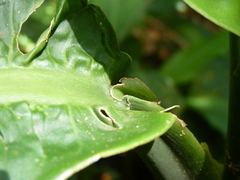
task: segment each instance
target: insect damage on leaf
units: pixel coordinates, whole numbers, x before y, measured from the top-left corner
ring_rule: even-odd
[[[98,109],[98,113],[99,113],[101,117],[98,118],[101,120],[103,120],[101,121],[109,126],[113,126],[111,127],[120,129],[122,128],[121,125],[119,125],[113,117],[108,113],[106,108],[102,107],[99,107]]]

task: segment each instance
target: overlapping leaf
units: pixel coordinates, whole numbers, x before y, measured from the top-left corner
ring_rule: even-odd
[[[33,51],[26,55],[21,54],[17,47],[17,37],[22,23],[41,2],[34,1],[28,5],[26,11],[21,11],[29,1],[25,0],[9,0],[1,3],[0,10],[1,26],[0,55],[0,179],[64,179],[101,158],[109,156],[126,151],[148,142],[167,131],[171,126],[175,119],[172,114],[159,112],[163,109],[152,101],[153,97],[149,89],[137,80],[129,80],[123,89],[118,86],[111,86],[111,82],[116,81],[131,60],[127,55],[119,51],[115,34],[109,22],[97,6],[89,5],[85,1],[63,0],[56,1],[56,15],[51,25]],[[113,91],[123,93],[127,98],[119,99],[112,95]],[[137,95],[136,88],[141,90],[141,86],[146,93],[143,99]]]
[[[239,25],[240,17],[240,1],[236,0],[230,0],[232,1],[226,0],[210,0],[212,1],[204,0],[184,0],[187,4],[204,16],[212,21],[218,25],[238,35],[240,35],[240,23]]]
[[[132,1],[126,0],[90,0],[90,3],[91,2],[98,5],[102,8],[104,12],[110,20],[115,29],[117,35],[120,42],[124,40],[124,39],[128,34],[137,24],[143,20],[148,6],[151,1],[147,0],[144,1],[140,0],[130,0]]]

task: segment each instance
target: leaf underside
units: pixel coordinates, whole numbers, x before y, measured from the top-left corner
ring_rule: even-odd
[[[38,0],[29,2],[25,0],[18,1],[8,0],[0,4],[0,32],[0,175],[1,179],[12,179],[16,180],[27,179],[64,179],[101,158],[124,152],[151,141],[168,130],[175,121],[175,117],[169,113],[161,113],[162,108],[154,102],[155,97],[149,89],[138,80],[134,79],[123,80],[124,87],[110,85],[118,79],[131,60],[127,55],[119,51],[115,34],[110,24],[100,9],[96,6],[89,4],[84,1],[70,1],[60,0],[56,1],[56,15],[45,34],[41,36],[38,45],[29,53],[24,55],[18,50],[17,39],[21,25],[27,18],[42,2]],[[113,92],[124,95],[122,99],[115,97]],[[144,90],[145,95],[136,92]],[[75,8],[70,11],[71,7]]]

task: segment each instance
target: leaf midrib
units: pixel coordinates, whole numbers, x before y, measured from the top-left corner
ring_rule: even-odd
[[[0,69],[0,103],[8,103],[20,101],[26,101],[38,103],[53,104],[64,104],[81,105],[94,104],[100,100],[103,101],[107,101],[102,103],[109,103],[113,101],[109,93],[110,86],[105,82],[98,81],[92,77],[72,72],[53,71],[49,70],[37,69]]]

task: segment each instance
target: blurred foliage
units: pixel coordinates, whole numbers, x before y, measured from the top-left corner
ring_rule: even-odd
[[[163,107],[167,107],[178,104],[180,108],[174,110],[175,113],[188,124],[188,128],[193,132],[199,141],[207,142],[213,154],[213,157],[221,161],[223,157],[226,135],[228,91],[228,39],[227,32],[207,20],[187,6],[184,2],[177,0],[112,0],[91,0],[89,1],[99,5],[104,11],[114,27],[117,33],[122,51],[126,52],[132,57],[133,62],[125,74],[126,77],[137,77],[144,81],[157,96]],[[21,46],[22,52],[28,52],[37,40],[40,35],[47,27],[50,23],[54,10],[51,5],[51,0],[47,0],[35,13],[33,13],[23,26],[19,40],[20,45],[27,41],[29,46]],[[108,180],[129,179],[142,179],[139,177],[134,177],[121,172],[130,167],[122,164],[115,168],[110,168],[117,165],[119,158],[114,157],[102,160],[79,173],[77,177],[70,179],[92,179],[85,173],[93,175],[107,173],[94,179]],[[101,167],[103,161],[107,161],[114,164],[110,167]],[[128,163],[137,161],[141,166],[141,162],[135,158],[128,158]],[[145,180],[147,175],[142,177]]]

